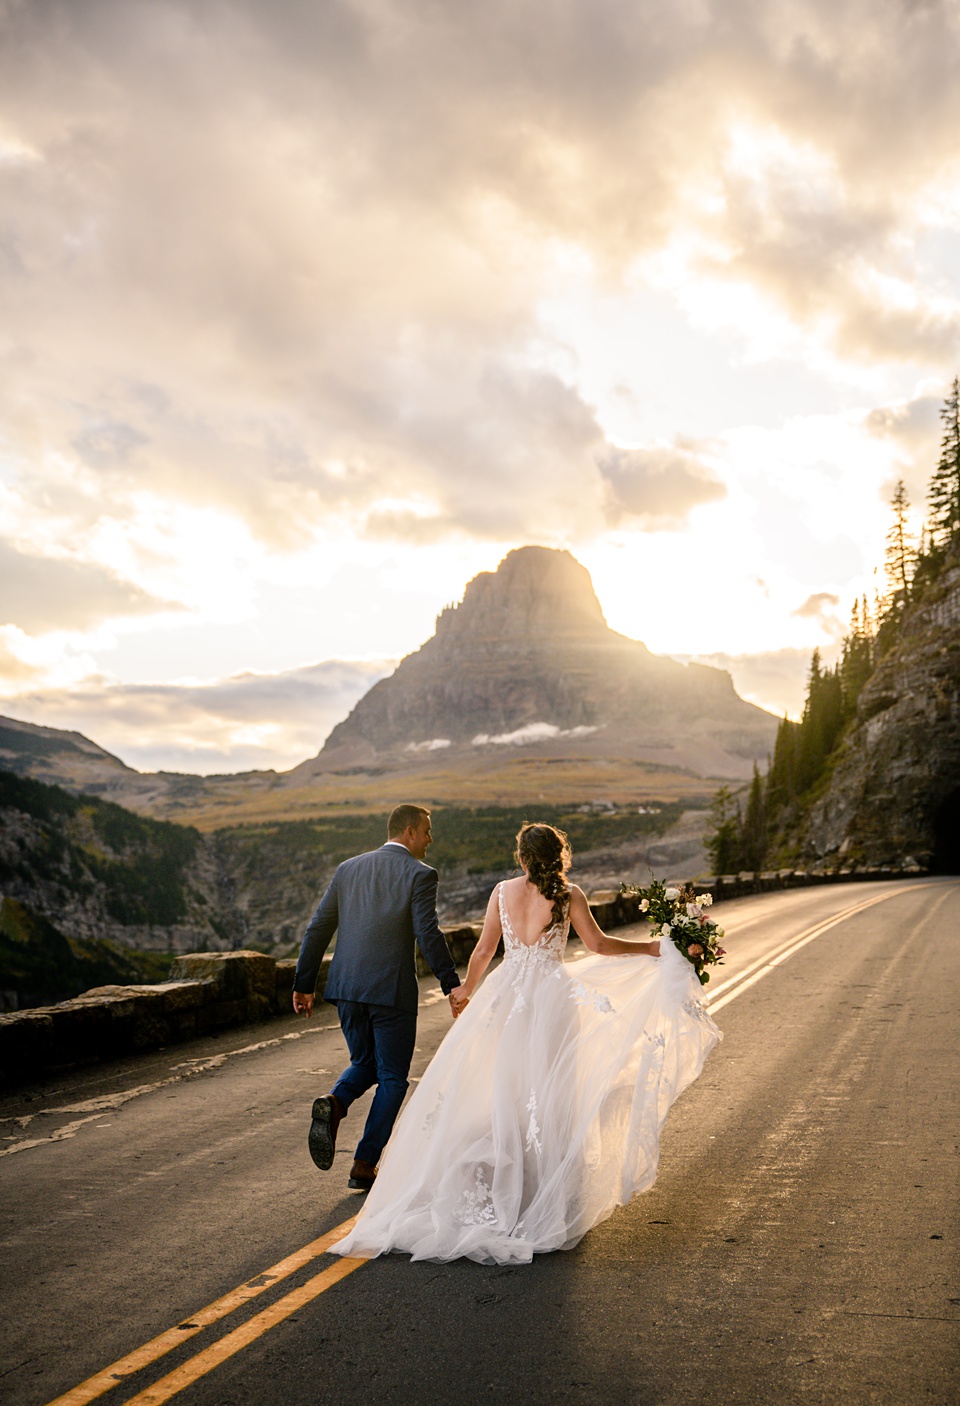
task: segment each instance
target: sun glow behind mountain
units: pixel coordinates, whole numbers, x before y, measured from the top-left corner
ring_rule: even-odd
[[[8,313],[0,398],[0,703],[14,716],[85,731],[135,764],[207,771],[290,764],[312,751],[375,678],[429,637],[440,609],[522,543],[569,547],[590,571],[610,626],[654,650],[729,667],[742,695],[777,711],[797,708],[811,648],[833,649],[854,598],[878,586],[891,484],[905,477],[920,525],[924,485],[937,453],[939,400],[960,359],[960,172],[956,155],[958,18],[950,7],[888,9],[879,21],[867,1],[723,9],[624,3],[464,7],[418,12],[354,3],[317,7],[232,0],[195,22],[176,4],[104,1],[96,7],[15,6],[1,21],[0,176],[9,231],[0,276]]]

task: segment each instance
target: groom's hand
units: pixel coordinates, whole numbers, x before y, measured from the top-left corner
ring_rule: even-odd
[[[470,1001],[463,993],[462,985],[453,989],[448,996],[453,1017],[455,1020],[462,1012]]]
[[[293,1009],[296,1014],[304,1014],[307,1018],[311,1017],[315,998],[313,994],[293,991]]]

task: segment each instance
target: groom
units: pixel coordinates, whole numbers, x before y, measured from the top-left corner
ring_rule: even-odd
[[[438,921],[436,910],[438,872],[423,862],[432,837],[429,810],[406,803],[395,808],[388,819],[387,842],[380,848],[341,863],[305,931],[294,980],[293,1008],[310,1017],[321,959],[335,931],[337,939],[323,998],[337,1007],[351,1062],[327,1096],[315,1099],[308,1145],[315,1164],[323,1171],[332,1167],[338,1126],[352,1103],[376,1083],[376,1091],[350,1174],[348,1187],[369,1190],[375,1180],[377,1163],[386,1144],[408,1088],[407,1078],[415,1043],[419,991],[414,946],[418,944],[449,999],[454,1018],[462,1007],[453,993],[461,983]]]

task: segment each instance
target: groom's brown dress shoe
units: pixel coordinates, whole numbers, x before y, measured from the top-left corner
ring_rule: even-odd
[[[377,1175],[376,1168],[370,1164],[359,1159],[354,1161],[348,1182],[348,1188],[353,1189],[368,1191],[372,1188]]]
[[[346,1111],[335,1095],[329,1095],[315,1099],[312,1109],[312,1121],[308,1136],[308,1148],[315,1165],[322,1170],[329,1170],[333,1164],[338,1126]]]

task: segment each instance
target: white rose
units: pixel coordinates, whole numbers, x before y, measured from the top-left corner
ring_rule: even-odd
[[[671,924],[665,923],[661,926],[660,933],[662,937],[670,937],[672,930]]]
[[[688,917],[691,918],[695,918],[699,917],[701,911],[698,905],[694,903],[688,903],[685,910]]]
[[[649,908],[649,900],[645,898],[640,902],[640,911],[647,912]]]
[[[680,897],[680,893],[678,889],[671,887],[665,890],[664,896],[667,901],[675,901]]]

